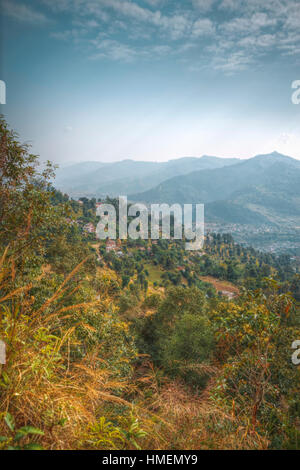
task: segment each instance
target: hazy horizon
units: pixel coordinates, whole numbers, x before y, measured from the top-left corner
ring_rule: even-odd
[[[78,164],[87,163],[96,163],[111,164],[123,162],[127,161],[131,161],[143,163],[166,163],[172,161],[193,158],[199,159],[203,158],[237,159],[242,161],[257,157],[258,156],[265,156],[267,157],[273,154],[279,154],[285,157],[292,158],[298,160],[291,155],[285,155],[275,150],[267,154],[262,154],[252,155],[248,157],[229,156],[213,155],[188,155],[175,158],[171,158],[164,160],[145,160],[133,158],[122,158],[119,160],[114,160],[107,162],[98,159],[92,160],[65,161],[61,163],[57,162],[57,163],[61,168]]]

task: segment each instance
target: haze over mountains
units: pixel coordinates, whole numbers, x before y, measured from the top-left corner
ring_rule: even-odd
[[[206,220],[222,223],[261,224],[299,223],[300,219],[300,161],[293,159],[275,152],[268,155],[260,155],[226,167],[200,171],[167,180],[151,190],[132,196],[132,200],[149,202],[184,203],[195,203],[200,202],[205,203]]]
[[[86,196],[95,197],[128,195],[129,200],[150,203],[205,203],[206,222],[260,225],[264,224],[277,225],[284,223],[290,226],[300,226],[300,161],[275,152],[265,155],[260,155],[246,160],[221,158],[205,156],[200,158],[188,157],[162,163],[156,162],[142,162],[127,160],[111,164],[96,162],[81,163],[58,170],[55,186],[74,197]]]
[[[186,157],[165,162],[148,162],[129,160],[129,159],[114,163],[88,162],[84,162],[58,169],[55,181],[55,186],[59,189],[66,192],[71,196],[76,197],[84,196],[91,197],[102,197],[107,195],[114,196],[125,195],[147,190],[152,188],[164,181],[175,176],[184,175],[194,171],[219,168],[236,163],[240,160],[234,158],[229,159],[206,156],[200,158],[192,157]]]

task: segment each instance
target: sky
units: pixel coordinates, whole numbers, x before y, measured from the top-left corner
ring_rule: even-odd
[[[213,155],[223,157],[248,158],[255,155],[277,151],[300,159],[300,106],[292,103],[292,83],[300,78],[300,0],[40,0],[0,0],[1,9],[0,79],[6,82],[6,104],[1,106],[1,112],[23,140],[32,144],[34,153],[62,165],[80,161],[118,161],[124,159],[164,161],[185,156]]]

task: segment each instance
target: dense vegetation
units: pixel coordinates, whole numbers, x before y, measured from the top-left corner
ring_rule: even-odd
[[[90,198],[94,197],[117,196],[121,194],[128,195],[131,200],[152,203],[205,203],[205,222],[213,227],[213,231],[222,233],[229,232],[234,234],[234,238],[242,243],[267,252],[288,253],[292,256],[300,256],[300,214],[299,210],[300,196],[299,190],[300,172],[300,165],[298,160],[274,152],[270,154],[261,155],[245,160],[204,156],[199,158],[187,157],[166,162],[144,162],[129,160],[114,163],[86,162],[71,165],[58,170],[55,180],[55,187],[74,197],[86,196]]]
[[[50,163],[40,168],[38,159],[1,120],[0,175],[0,339],[6,343],[6,364],[0,366],[0,448],[35,449],[238,449],[299,448],[300,391],[299,370],[291,361],[293,341],[300,339],[299,286],[299,265],[287,256],[277,257],[235,244],[231,236],[209,234],[202,253],[186,252],[182,241],[117,241],[117,249],[107,252],[105,241],[99,241],[82,229],[87,222],[97,224],[95,199],[83,198],[79,203],[52,188],[53,169]]]

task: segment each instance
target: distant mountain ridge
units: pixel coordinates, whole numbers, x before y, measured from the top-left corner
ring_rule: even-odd
[[[300,161],[276,152],[269,154],[261,155],[245,160],[234,158],[220,158],[211,156],[195,157],[185,157],[165,162],[142,162],[129,159],[114,163],[92,162],[79,163],[58,170],[54,186],[76,198],[83,196],[98,197],[128,195],[129,200],[148,203],[205,203],[206,221],[226,224],[279,225],[283,223],[300,226]]]
[[[90,197],[117,196],[121,194],[127,194],[142,191],[153,188],[158,184],[172,177],[206,169],[212,169],[234,164],[240,161],[237,158],[228,159],[209,156],[201,157],[185,157],[164,162],[145,162],[130,160],[129,159],[114,163],[90,162],[85,162],[58,169],[54,183],[55,187],[67,193],[71,196],[76,197],[85,196]]]
[[[205,203],[206,221],[224,223],[265,224],[300,223],[300,161],[273,151],[273,154],[260,155],[223,168],[199,171],[173,178],[163,182],[151,190],[130,196],[131,200],[150,203]]]

